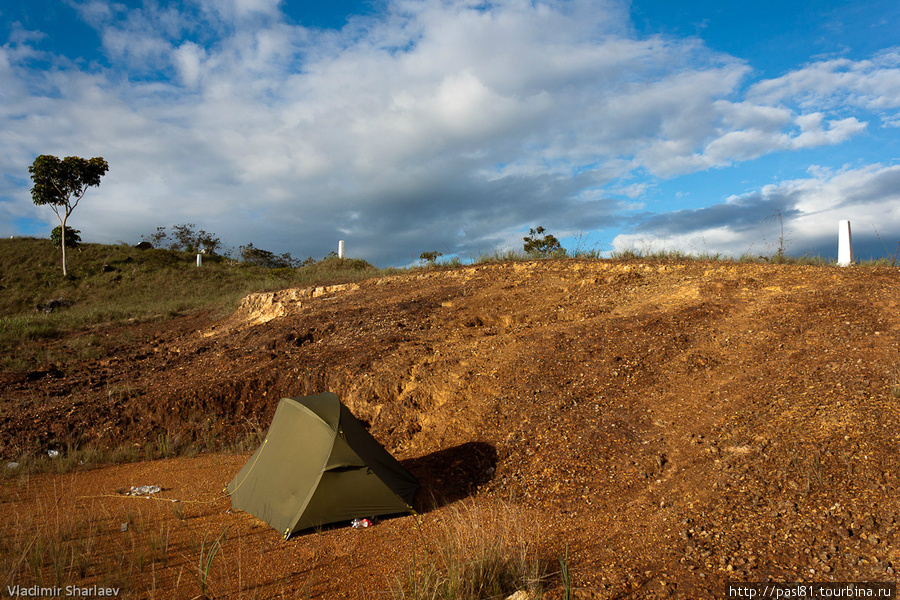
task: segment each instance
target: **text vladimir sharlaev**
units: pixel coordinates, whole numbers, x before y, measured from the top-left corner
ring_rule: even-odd
[[[46,587],[37,585],[26,587],[16,585],[7,587],[8,596],[19,597],[115,597],[119,595],[120,588],[96,586],[81,587],[72,585],[64,587]]]

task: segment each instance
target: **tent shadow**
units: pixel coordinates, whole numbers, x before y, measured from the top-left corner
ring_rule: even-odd
[[[416,495],[414,508],[420,513],[425,513],[473,495],[484,485],[491,480],[495,471],[498,458],[497,452],[494,446],[485,442],[468,442],[463,444],[440,450],[424,456],[401,461],[402,466],[415,475],[421,485]]]
[[[400,461],[402,466],[415,475],[421,485],[416,494],[413,508],[421,515],[474,495],[479,489],[493,478],[498,458],[495,447],[485,442],[469,442],[437,451],[424,456]],[[348,527],[348,522],[341,521],[299,531],[291,535],[290,539],[319,534],[329,531]],[[378,521],[404,516],[404,514],[378,516]]]

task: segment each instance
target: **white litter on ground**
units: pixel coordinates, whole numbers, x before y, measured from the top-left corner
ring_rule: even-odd
[[[152,494],[162,491],[161,487],[157,485],[145,485],[137,487],[132,486],[130,490],[124,493],[125,495],[136,496],[140,496]]]

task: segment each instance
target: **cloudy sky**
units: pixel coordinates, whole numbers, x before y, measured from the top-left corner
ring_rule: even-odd
[[[228,248],[249,244],[280,253],[321,258],[346,239],[347,253],[380,265],[407,264],[430,249],[465,259],[498,250],[519,249],[530,227],[543,226],[574,250],[678,249],[690,253],[772,254],[782,239],[789,253],[836,256],[838,220],[850,219],[858,257],[892,255],[900,239],[900,5],[896,0],[760,0],[742,3],[707,0],[328,0],[1,0],[0,5],[0,235],[48,235],[57,217],[31,201],[28,167],[39,154],[106,158],[111,168],[99,187],[90,190],[69,221],[85,241],[136,243],[160,226],[188,223],[219,235]]]

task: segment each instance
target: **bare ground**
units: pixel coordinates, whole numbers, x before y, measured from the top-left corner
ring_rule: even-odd
[[[567,551],[577,598],[713,598],[731,581],[896,581],[900,565],[900,504],[897,497],[900,403],[900,270],[885,268],[838,268],[708,262],[539,261],[425,271],[333,288],[289,290],[247,298],[241,310],[226,318],[197,315],[157,325],[135,325],[92,332],[117,346],[111,355],[39,365],[29,372],[0,373],[0,455],[6,459],[74,444],[118,447],[156,443],[222,445],[266,428],[280,398],[334,390],[375,436],[423,482],[418,515],[382,520],[373,529],[327,528],[287,540],[249,515],[232,511],[221,491],[250,454],[217,453],[5,481],[0,516],[10,536],[35,520],[67,519],[92,528],[103,552],[126,556],[136,548],[134,535],[167,539],[166,565],[105,579],[88,565],[79,586],[126,579],[131,597],[198,597],[197,539],[211,541],[225,532],[210,595],[220,597],[380,598],[418,555],[429,552],[427,533],[459,506],[503,506],[519,512],[548,558]],[[152,482],[165,488],[158,496],[178,503],[122,497],[116,490]],[[557,577],[548,583],[550,597],[563,597]]]

